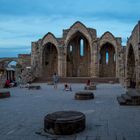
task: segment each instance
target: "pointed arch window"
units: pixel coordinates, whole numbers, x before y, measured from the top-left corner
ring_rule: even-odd
[[[107,50],[106,52],[106,64],[108,64],[109,60],[109,54]]]
[[[74,51],[73,50],[73,46],[71,44],[69,50],[70,48],[70,52]]]
[[[80,56],[84,56],[84,40],[82,39],[80,39]]]

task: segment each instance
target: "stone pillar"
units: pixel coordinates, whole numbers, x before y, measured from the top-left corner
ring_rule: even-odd
[[[58,61],[58,75],[62,77],[63,77],[63,69],[64,71],[63,66],[63,54],[64,56],[63,50],[64,52],[63,46],[61,47],[59,47]]]
[[[6,80],[8,80],[8,71],[6,71]]]
[[[98,70],[99,72],[98,64],[99,60],[98,59],[98,53],[97,46],[97,42],[95,41],[92,46],[91,49],[91,70],[90,74],[91,72],[91,77],[98,77]]]
[[[138,42],[136,49],[135,47],[135,52],[134,53],[136,58],[135,59],[135,66],[136,80],[136,88],[139,89],[140,87],[140,45]]]
[[[116,63],[116,78],[119,78],[119,54],[118,54],[118,48],[116,48],[116,50],[115,50],[116,52],[115,52],[116,62],[115,63]],[[117,46],[116,46],[117,47]]]
[[[80,59],[80,40],[78,40],[80,39],[76,40],[76,48],[77,50],[76,51],[77,55],[75,55],[76,59],[74,60],[78,60],[78,63],[75,62],[76,68],[77,69],[76,76],[79,77],[80,77],[80,64],[81,66]]]
[[[8,71],[8,79],[10,79],[10,71]]]
[[[138,23],[138,58],[137,71],[137,75],[136,76],[137,80],[137,84],[136,85],[139,90],[140,88],[140,20]]]
[[[67,48],[68,47],[64,46],[61,57],[62,63],[62,68],[61,66],[62,73],[62,77],[66,77],[67,75],[66,76],[67,70],[67,64],[66,60],[67,54]]]
[[[122,47],[121,42],[122,42],[121,38],[117,38],[116,40],[116,44],[115,49],[116,47],[115,51],[116,63],[116,78],[119,78],[120,75],[119,70],[120,69],[119,64],[119,53]]]

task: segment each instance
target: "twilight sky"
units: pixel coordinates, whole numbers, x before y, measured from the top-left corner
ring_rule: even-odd
[[[62,30],[70,27],[74,22],[79,21],[83,23],[88,27],[93,28],[97,30],[97,36],[100,37],[104,32],[109,31],[113,33],[117,37],[122,37],[123,42],[122,43],[124,46],[126,43],[127,37],[129,37],[132,30],[137,23],[140,18],[140,0],[0,0],[0,57],[13,57],[20,53],[30,53],[31,49],[31,42],[43,37],[47,32],[51,32],[57,37],[62,37]]]

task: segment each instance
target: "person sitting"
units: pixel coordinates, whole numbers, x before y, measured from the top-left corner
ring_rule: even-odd
[[[16,83],[15,79],[14,79],[10,81],[10,86],[12,87],[16,87],[17,85],[17,81]]]
[[[90,86],[91,82],[89,79],[86,84],[88,86]]]
[[[10,80],[8,78],[5,83],[4,88],[10,88],[11,87],[10,84]]]
[[[72,89],[71,85],[68,85],[67,82],[64,86],[64,90],[67,91],[72,91]]]

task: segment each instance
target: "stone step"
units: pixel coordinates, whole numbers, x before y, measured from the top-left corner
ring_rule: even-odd
[[[127,94],[122,94],[121,96],[124,100],[128,101],[132,101],[131,96],[130,96]]]
[[[137,100],[138,101],[139,100],[140,102],[140,93],[135,90],[129,90],[125,93],[129,96],[130,96],[133,101]]]
[[[126,100],[120,96],[121,97],[117,97],[117,99],[120,105],[126,105]]]
[[[87,80],[90,80],[91,82],[98,83],[110,83],[110,81],[114,83],[119,83],[119,79],[114,77],[101,77],[97,78],[89,77],[60,77],[59,82],[63,83],[67,82],[68,83],[87,83]],[[52,77],[41,77],[43,78],[38,78],[34,81],[37,82],[45,82],[52,81]]]
[[[128,91],[126,91],[126,95],[127,94],[130,96],[140,96],[139,92],[135,89],[128,89]]]
[[[132,96],[132,97],[126,94],[122,94],[119,98],[118,96],[117,99],[120,105],[122,105],[135,106],[140,105],[140,101],[139,97],[135,96]],[[136,98],[133,98],[134,97]],[[130,98],[131,98],[131,99],[130,100]]]

